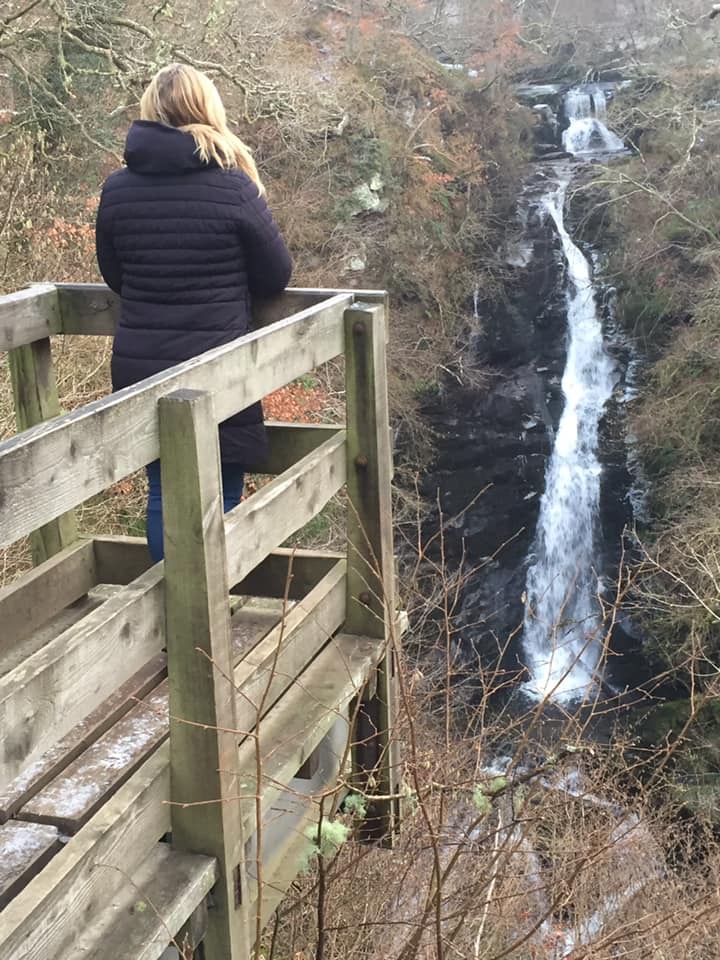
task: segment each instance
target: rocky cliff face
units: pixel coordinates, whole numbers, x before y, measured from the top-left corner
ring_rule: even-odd
[[[566,360],[567,307],[566,263],[556,229],[535,205],[553,174],[553,164],[537,164],[519,200],[518,226],[510,231],[507,254],[508,277],[502,302],[478,302],[478,319],[466,350],[492,372],[488,388],[471,390],[452,383],[446,384],[439,399],[425,411],[438,433],[436,469],[427,481],[426,493],[434,499],[439,491],[446,531],[445,546],[448,563],[462,564],[467,576],[456,624],[465,656],[488,664],[500,661],[509,678],[522,673],[523,654],[518,639],[524,616],[524,592],[547,466],[563,404],[561,380]],[[623,377],[602,421],[600,459],[602,466],[599,571],[611,581],[617,572],[622,531],[631,518],[624,424],[625,385]],[[622,373],[629,356],[620,335],[613,335],[611,297],[599,286],[598,296],[608,332],[609,346]],[[617,641],[627,650],[632,644],[620,626]],[[583,209],[569,211],[569,224],[583,219]],[[621,687],[628,679],[620,669],[615,677]],[[627,660],[627,673],[638,667]]]

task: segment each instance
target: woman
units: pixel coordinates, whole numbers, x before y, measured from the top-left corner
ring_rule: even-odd
[[[228,129],[223,103],[211,79],[188,65],[173,64],[157,72],[141,99],[141,119],[131,125],[125,149],[126,168],[111,174],[103,188],[96,224],[97,260],[104,280],[122,299],[121,318],[114,340],[111,366],[113,387],[118,390],[247,333],[251,320],[251,296],[275,296],[284,290],[291,275],[291,259],[263,197],[264,189],[249,149]],[[240,502],[245,470],[262,462],[267,448],[260,402],[221,424],[220,439],[225,511]],[[155,562],[163,557],[159,460],[148,466],[149,491],[147,525],[149,548]]]

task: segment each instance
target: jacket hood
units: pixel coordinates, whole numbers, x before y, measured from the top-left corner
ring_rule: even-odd
[[[195,141],[191,134],[157,122],[140,120],[133,122],[128,133],[124,155],[128,168],[136,173],[153,175],[184,174],[208,167],[198,155]]]

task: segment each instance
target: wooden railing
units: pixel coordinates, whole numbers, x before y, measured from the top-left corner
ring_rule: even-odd
[[[112,335],[118,315],[118,299],[102,285],[44,285],[0,299],[0,349],[8,349],[20,433],[0,445],[0,548],[30,535],[36,567],[0,592],[0,851],[18,848],[18,830],[31,854],[0,882],[0,953],[5,958],[158,957],[177,932],[204,944],[206,960],[236,960],[250,956],[252,942],[296,873],[307,826],[329,811],[312,797],[335,791],[335,803],[350,786],[371,795],[363,836],[389,841],[398,820],[398,765],[392,729],[396,624],[390,499],[391,461],[385,376],[385,296],[380,292],[290,290],[277,301],[257,307],[257,331],[71,413],[60,415],[49,338],[55,334]],[[269,425],[270,453],[262,470],[275,478],[224,516],[216,424],[339,354],[345,356],[347,417],[345,425]],[[162,467],[165,562],[153,566],[141,538],[78,538],[74,508],[159,457]],[[347,500],[347,550],[343,555],[289,550],[281,546],[344,488]],[[231,617],[229,594],[277,597],[275,619],[242,608]],[[145,899],[152,909],[125,913],[117,906]],[[82,917],[83,934],[67,939]],[[158,842],[171,831],[172,844]]]

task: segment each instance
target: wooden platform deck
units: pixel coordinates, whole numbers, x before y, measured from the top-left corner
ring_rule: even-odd
[[[296,875],[318,817],[334,815],[347,790],[365,791],[372,802],[362,836],[390,843],[399,819],[398,760],[392,730],[395,646],[399,631],[394,599],[389,489],[391,470],[384,375],[384,296],[360,306],[349,292],[291,291],[285,301],[265,308],[274,325],[71,414],[59,415],[48,334],[111,332],[118,305],[104,288],[48,286],[0,299],[0,348],[10,346],[21,433],[0,445],[0,547],[30,534],[37,566],[0,592],[0,955],[4,960],[159,959],[170,943],[205,960],[239,960],[253,955],[254,942]],[[275,478],[223,517],[216,424],[261,396],[338,353],[346,354],[348,423],[313,427],[271,424],[267,472]],[[79,538],[73,512],[79,503],[159,456],[162,462],[166,560],[152,566],[144,539],[117,537]],[[344,489],[348,502],[348,548],[337,554],[283,548],[282,544]]]

